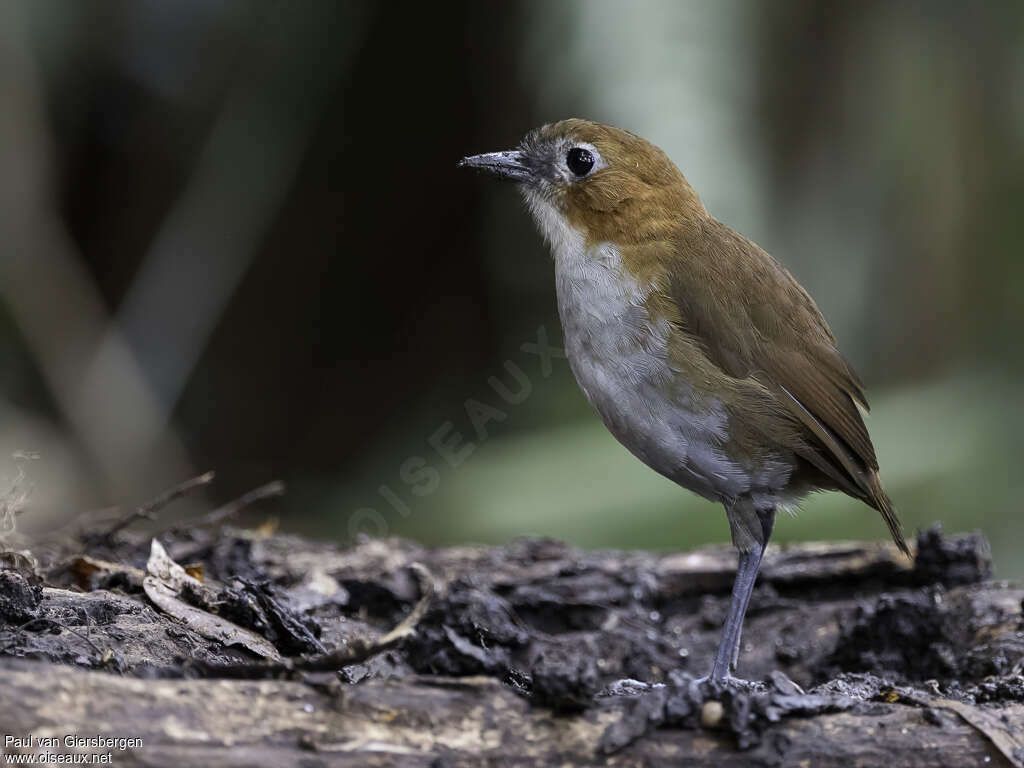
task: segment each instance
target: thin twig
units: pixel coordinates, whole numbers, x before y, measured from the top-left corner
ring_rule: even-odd
[[[250,491],[203,516],[198,524],[204,526],[215,526],[233,517],[245,508],[261,500],[283,496],[286,491],[286,486],[282,481],[276,480]]]
[[[395,627],[377,640],[354,642],[327,654],[299,658],[290,663],[290,668],[301,671],[331,671],[362,661],[394,647],[415,633],[416,627],[429,607],[434,595],[435,587],[432,575],[422,564],[414,563],[410,566],[415,573],[423,594],[410,613]]]
[[[140,518],[153,520],[159,510],[196,488],[207,485],[214,479],[215,474],[212,470],[203,474],[188,480],[162,493],[147,503],[135,508],[115,522],[111,527],[101,534],[101,538],[108,539]]]
[[[436,589],[433,577],[426,567],[418,563],[413,563],[409,566],[417,576],[422,596],[407,616],[390,631],[378,639],[368,641],[356,639],[345,646],[325,654],[286,659],[282,662],[263,662],[240,664],[220,665],[201,662],[193,662],[210,677],[256,679],[293,671],[313,672],[334,671],[366,660],[382,652],[390,650],[415,633],[416,628],[432,602]]]
[[[77,631],[57,620],[45,617],[38,617],[8,631],[12,631],[15,635],[19,634],[34,624],[44,622],[57,627],[70,633],[85,641],[96,653],[101,660],[103,657],[103,653],[95,643],[87,636]],[[1,650],[6,650],[10,643],[6,643]]]

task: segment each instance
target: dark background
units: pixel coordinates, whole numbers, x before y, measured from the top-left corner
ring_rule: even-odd
[[[714,214],[776,254],[815,296],[870,390],[873,434],[887,485],[910,530],[941,518],[949,530],[983,527],[993,540],[1000,574],[1022,574],[1020,342],[1024,285],[1024,4],[749,2],[498,2],[404,3],[25,0],[0,5],[0,474],[14,487],[4,508],[24,530],[45,527],[94,507],[139,501],[201,469],[216,468],[219,480],[202,503],[216,503],[279,476],[289,484],[288,497],[266,508],[287,528],[343,539],[358,531],[410,535],[434,544],[546,533],[590,546],[685,547],[729,538],[723,513],[646,469],[607,435],[557,358],[546,377],[540,359],[521,348],[544,329],[553,345],[560,342],[549,257],[513,190],[455,169],[464,154],[510,148],[531,126],[573,115],[613,123],[645,135],[672,155]],[[778,540],[885,536],[875,512],[836,494],[808,499],[799,518],[779,524]],[[528,376],[529,394],[511,406],[487,383],[490,376],[514,385],[506,360]],[[466,453],[452,465],[431,443],[450,443],[459,432]],[[493,419],[478,435],[467,416],[467,402]]]

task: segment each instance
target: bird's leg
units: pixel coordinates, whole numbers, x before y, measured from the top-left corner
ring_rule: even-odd
[[[732,668],[736,662],[745,612],[756,579],[761,557],[761,550],[740,551],[737,573],[734,583],[727,617],[725,621],[711,676],[713,682],[724,683],[730,675]]]
[[[765,548],[770,537],[774,524],[775,508],[757,509],[751,499],[741,498],[726,507],[732,533],[732,537],[739,554],[737,572],[733,587],[729,609],[711,675],[712,682],[721,684],[726,682],[737,662],[743,623]]]
[[[773,507],[766,510],[759,510],[758,514],[762,526],[763,540],[758,552],[757,562],[754,568],[749,587],[746,589],[745,596],[740,613],[740,625],[737,631],[731,659],[731,669],[736,670],[738,663],[738,658],[741,642],[743,623],[749,604],[753,589],[760,567],[764,552],[773,530],[775,519],[775,509]]]

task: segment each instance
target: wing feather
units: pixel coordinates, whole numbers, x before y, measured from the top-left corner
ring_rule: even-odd
[[[805,443],[791,448],[835,482],[844,492],[861,499],[882,513],[899,548],[907,551],[899,522],[878,478],[878,460],[858,406],[868,409],[862,382],[838,351],[835,338],[813,300],[784,267],[756,245],[720,223],[710,218],[699,236],[688,241],[678,252],[692,252],[692,248],[703,248],[705,259],[682,259],[672,267],[670,292],[680,314],[682,329],[699,344],[709,360],[730,377],[759,380],[803,428]],[[714,292],[696,293],[693,287],[715,285]]]

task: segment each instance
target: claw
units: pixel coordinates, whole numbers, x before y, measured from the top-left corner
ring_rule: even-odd
[[[652,690],[660,688],[664,688],[664,684],[658,683],[648,683],[629,678],[625,678],[612,682],[598,694],[598,697],[629,696],[637,696]]]
[[[694,680],[694,684],[700,687],[702,691],[706,691],[711,694],[716,695],[720,694],[726,690],[740,690],[750,692],[766,690],[767,686],[763,682],[747,680],[729,675],[716,679],[709,675]]]

